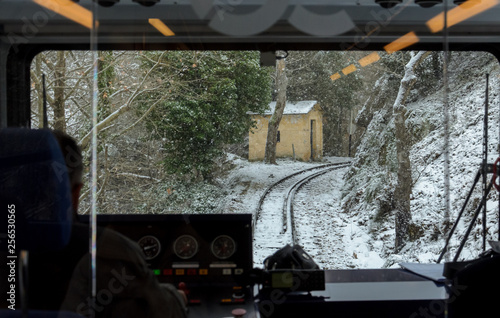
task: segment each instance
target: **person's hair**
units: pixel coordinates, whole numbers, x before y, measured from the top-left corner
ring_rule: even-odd
[[[70,185],[73,186],[82,182],[83,165],[82,158],[81,149],[74,138],[73,138],[64,132],[59,130],[53,130],[52,132],[58,142],[62,152],[68,171],[70,181]]]

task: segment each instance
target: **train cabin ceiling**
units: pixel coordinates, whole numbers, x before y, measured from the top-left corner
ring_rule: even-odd
[[[381,49],[387,44],[411,32],[419,39],[410,48],[427,48],[442,49],[445,35],[439,25],[443,25],[442,13],[445,9],[458,11],[455,1],[419,0],[424,7],[411,1],[385,0],[221,0],[214,1],[198,0],[148,0],[144,2],[150,6],[138,4],[144,0],[99,0],[100,4],[87,0],[0,0],[0,38],[6,45],[55,45],[63,47],[79,45],[88,47],[91,42],[91,30],[88,26],[92,19],[91,12],[95,12],[98,23],[96,38],[101,48],[146,49],[174,48],[185,49],[258,49],[264,51],[280,49]],[[475,46],[490,45],[497,46],[500,41],[500,7],[497,0],[468,0],[477,2],[464,12],[473,12],[469,18],[448,28],[446,35],[450,48],[460,49],[464,45],[471,44]],[[160,31],[154,25],[155,21],[167,27],[167,33]],[[73,6],[79,10],[68,13],[54,13]],[[433,19],[438,21],[433,28],[430,23]],[[60,14],[72,15],[70,19]],[[375,2],[382,2],[386,8]],[[399,3],[391,7],[392,2]]]

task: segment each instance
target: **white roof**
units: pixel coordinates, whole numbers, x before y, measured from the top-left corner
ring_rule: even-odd
[[[302,114],[308,114],[317,103],[317,101],[312,100],[310,101],[287,102],[284,111],[283,115]],[[276,101],[272,101],[269,105],[268,109],[264,112],[264,115],[272,115],[274,112],[276,105]],[[255,113],[249,113],[252,114],[257,114]]]

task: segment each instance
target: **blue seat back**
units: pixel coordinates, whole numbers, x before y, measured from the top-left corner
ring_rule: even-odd
[[[0,250],[9,253],[14,249],[18,253],[21,249],[31,251],[42,251],[59,249],[67,245],[70,236],[72,220],[71,192],[69,186],[69,180],[65,163],[57,141],[49,130],[36,130],[16,128],[8,128],[0,130]],[[8,241],[15,242],[15,247]]]

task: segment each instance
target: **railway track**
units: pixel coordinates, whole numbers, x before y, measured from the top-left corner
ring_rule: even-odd
[[[332,171],[350,166],[350,162],[343,162],[324,165],[300,171],[287,176],[274,183],[265,190],[261,197],[256,211],[254,214],[253,231],[254,235],[254,261],[256,265],[260,265],[265,258],[287,244],[292,244],[297,241],[294,218],[294,195],[306,184],[313,179]]]

